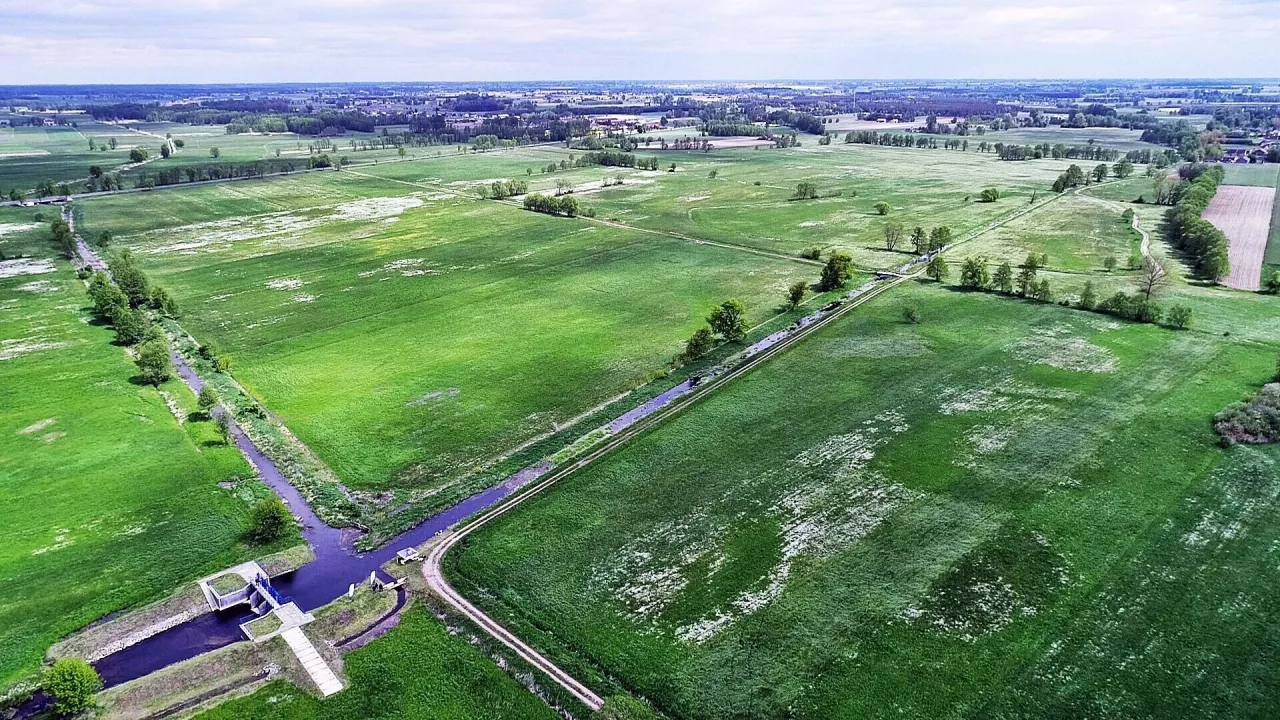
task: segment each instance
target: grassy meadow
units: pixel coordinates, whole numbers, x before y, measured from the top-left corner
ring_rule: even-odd
[[[1278,311],[1273,305],[1248,307],[1267,342],[1222,335],[1239,306],[1181,333],[1078,311],[918,283],[881,298],[622,450],[482,529],[451,561],[459,585],[590,682],[619,685],[654,702],[672,717],[1244,717],[1264,715],[1280,693],[1266,669],[1279,648],[1270,620],[1277,604],[1268,589],[1280,576],[1269,555],[1280,529],[1273,499],[1280,491],[1274,449],[1219,449],[1208,422],[1213,413],[1273,375]],[[901,321],[906,305],[918,307],[921,325]]]
[[[147,197],[152,211],[133,225],[125,196],[82,203],[83,226],[91,232],[109,228],[186,310],[183,325],[201,340],[216,342],[235,359],[235,374],[355,490],[431,489],[647,380],[675,354],[715,303],[736,296],[748,305],[750,325],[773,316],[789,283],[817,276],[809,265],[574,219],[547,217],[505,205],[353,174],[337,172],[253,183],[168,191]]]
[[[169,402],[187,417],[195,411],[195,397],[176,380],[157,389],[132,383],[137,370],[123,348],[112,345],[113,331],[90,321],[84,287],[64,261],[52,259],[47,222],[35,223],[35,209],[0,209],[0,249],[9,257],[22,253],[27,259],[0,263],[8,275],[16,263],[34,263],[44,272],[0,278],[0,447],[0,610],[0,687],[37,670],[46,649],[56,640],[103,615],[164,596],[181,583],[271,549],[245,547],[240,537],[247,526],[247,501],[266,488],[248,481],[229,492],[217,483],[251,477],[251,469],[234,448],[222,445],[211,422],[177,423]]]

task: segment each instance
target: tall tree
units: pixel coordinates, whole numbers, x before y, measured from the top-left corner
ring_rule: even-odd
[[[714,309],[707,319],[708,324],[714,332],[718,334],[725,340],[731,342],[741,341],[745,337],[746,329],[746,323],[745,319],[746,311],[745,305],[737,299],[729,299]]]

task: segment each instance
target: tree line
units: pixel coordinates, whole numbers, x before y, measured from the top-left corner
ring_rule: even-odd
[[[1166,232],[1171,243],[1190,257],[1199,273],[1208,279],[1215,281],[1229,273],[1228,246],[1226,236],[1217,228],[1201,217],[1216,193],[1225,171],[1221,165],[1194,164],[1184,166],[1178,170],[1181,180],[1172,193],[1173,206],[1165,214]]]

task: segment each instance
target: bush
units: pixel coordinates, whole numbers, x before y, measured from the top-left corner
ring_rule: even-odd
[[[173,367],[170,355],[170,348],[165,338],[161,337],[144,342],[138,349],[138,356],[135,362],[140,371],[140,376],[143,381],[154,385],[158,385],[170,379],[173,373]]]
[[[95,707],[94,694],[102,688],[103,684],[97,672],[84,660],[77,658],[64,658],[58,660],[44,672],[41,681],[42,688],[54,701],[54,707],[59,714],[66,716],[78,715]]]
[[[266,545],[282,538],[293,521],[292,515],[279,498],[274,495],[257,503],[250,512],[250,525],[246,534],[250,542],[259,545]]]
[[[1174,305],[1169,311],[1166,317],[1166,323],[1171,327],[1175,329],[1183,329],[1187,326],[1191,319],[1192,311],[1190,307],[1179,305]]]
[[[705,327],[701,327],[696,330],[686,343],[685,348],[681,356],[685,360],[693,360],[703,356],[713,348],[715,343],[713,336],[709,328]]]
[[[888,215],[891,210],[891,206],[886,202],[880,201],[873,206],[875,211],[882,216]]]
[[[999,191],[995,188],[985,188],[980,194],[980,200],[985,203],[989,203],[996,202],[1000,197]]]
[[[1257,395],[1246,401],[1232,403],[1214,417],[1214,428],[1227,444],[1241,443],[1254,444],[1272,443],[1280,440],[1280,383],[1270,383],[1263,386]]]
[[[813,260],[819,260],[821,257],[821,253],[820,249],[815,247],[816,248],[809,248],[801,251],[800,256],[801,258]]]
[[[903,308],[903,320],[912,324],[919,324],[921,321],[921,316],[918,308],[913,305],[908,305]]]
[[[615,695],[606,699],[601,709],[592,715],[592,720],[660,720],[661,716],[647,705],[641,701],[626,695]]]

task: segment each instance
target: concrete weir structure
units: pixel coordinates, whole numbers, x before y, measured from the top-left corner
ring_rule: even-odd
[[[322,694],[328,696],[343,689],[342,683],[316,650],[301,628],[316,619],[312,614],[302,611],[295,603],[284,598],[273,588],[266,572],[258,563],[249,561],[197,581],[212,610],[221,611],[242,604],[248,604],[255,617],[239,625],[242,631],[253,643],[260,643],[281,635]],[[256,632],[254,627],[272,616],[277,621],[268,632]]]

